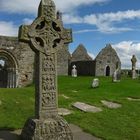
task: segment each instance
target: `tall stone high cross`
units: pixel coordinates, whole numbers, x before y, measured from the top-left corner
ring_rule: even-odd
[[[58,115],[57,90],[57,77],[56,66],[57,68],[56,61],[56,51],[67,44],[72,42],[72,30],[64,29],[61,18],[61,14],[58,12],[56,15],[55,8],[55,3],[51,0],[41,0],[41,2],[38,11],[38,16],[32,24],[28,26],[24,25],[20,27],[19,34],[19,39],[24,42],[28,42],[35,53],[35,74],[36,78],[35,80],[36,84],[35,86],[36,90],[35,99],[35,118],[30,119],[26,122],[22,132],[21,136],[23,140],[71,140],[73,139],[71,131],[68,124],[63,118]]]
[[[135,55],[133,55],[131,60],[132,64],[132,79],[136,79],[137,78],[136,69],[136,64],[137,60]]]

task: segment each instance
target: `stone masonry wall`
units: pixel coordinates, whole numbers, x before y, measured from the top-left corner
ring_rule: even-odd
[[[116,69],[116,65],[118,62],[118,66],[121,70],[121,63],[119,58],[116,52],[111,46],[110,44],[108,45],[103,49],[101,51],[97,56],[95,60],[96,62],[96,70],[95,75],[98,76],[106,76],[106,67],[109,66],[110,68],[110,77]]]
[[[62,48],[64,49],[58,50],[57,55],[57,71],[58,75],[68,75],[68,63],[70,54],[68,50],[68,46],[67,45],[64,47]]]
[[[18,69],[17,68],[18,74],[18,87],[24,86],[29,84],[31,83],[33,79],[34,61],[34,55],[33,51],[32,51],[27,43],[22,43],[18,41],[18,38],[14,37],[10,37],[0,36],[0,50],[6,50],[6,51],[11,53],[16,60],[17,61]]]

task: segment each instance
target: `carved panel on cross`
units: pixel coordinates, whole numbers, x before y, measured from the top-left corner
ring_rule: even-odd
[[[43,74],[48,74],[46,73],[52,74],[56,74],[55,61],[55,54],[51,54],[49,55],[45,55],[43,56],[42,65],[43,70],[42,71]]]
[[[42,73],[42,109],[46,109],[48,107],[56,107],[56,75],[55,60],[55,54],[53,54],[47,55],[43,54],[42,63],[42,70],[43,68]]]
[[[45,6],[43,7],[44,11],[43,9],[44,13],[43,13],[46,17],[50,17],[50,18],[54,17],[54,7],[50,6],[49,8]]]

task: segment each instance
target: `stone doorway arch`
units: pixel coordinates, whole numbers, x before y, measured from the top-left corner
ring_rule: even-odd
[[[0,49],[0,88],[16,88],[18,85],[18,65],[16,60],[14,56],[9,51],[2,49]]]
[[[106,74],[105,72],[106,76],[110,76],[110,66],[106,66]]]

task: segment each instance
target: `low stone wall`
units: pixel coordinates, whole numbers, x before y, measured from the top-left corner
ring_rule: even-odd
[[[69,66],[69,75],[71,75],[72,66],[75,65],[76,65],[77,72],[78,76],[95,76],[95,61],[74,61],[76,62],[71,62],[71,64]]]

